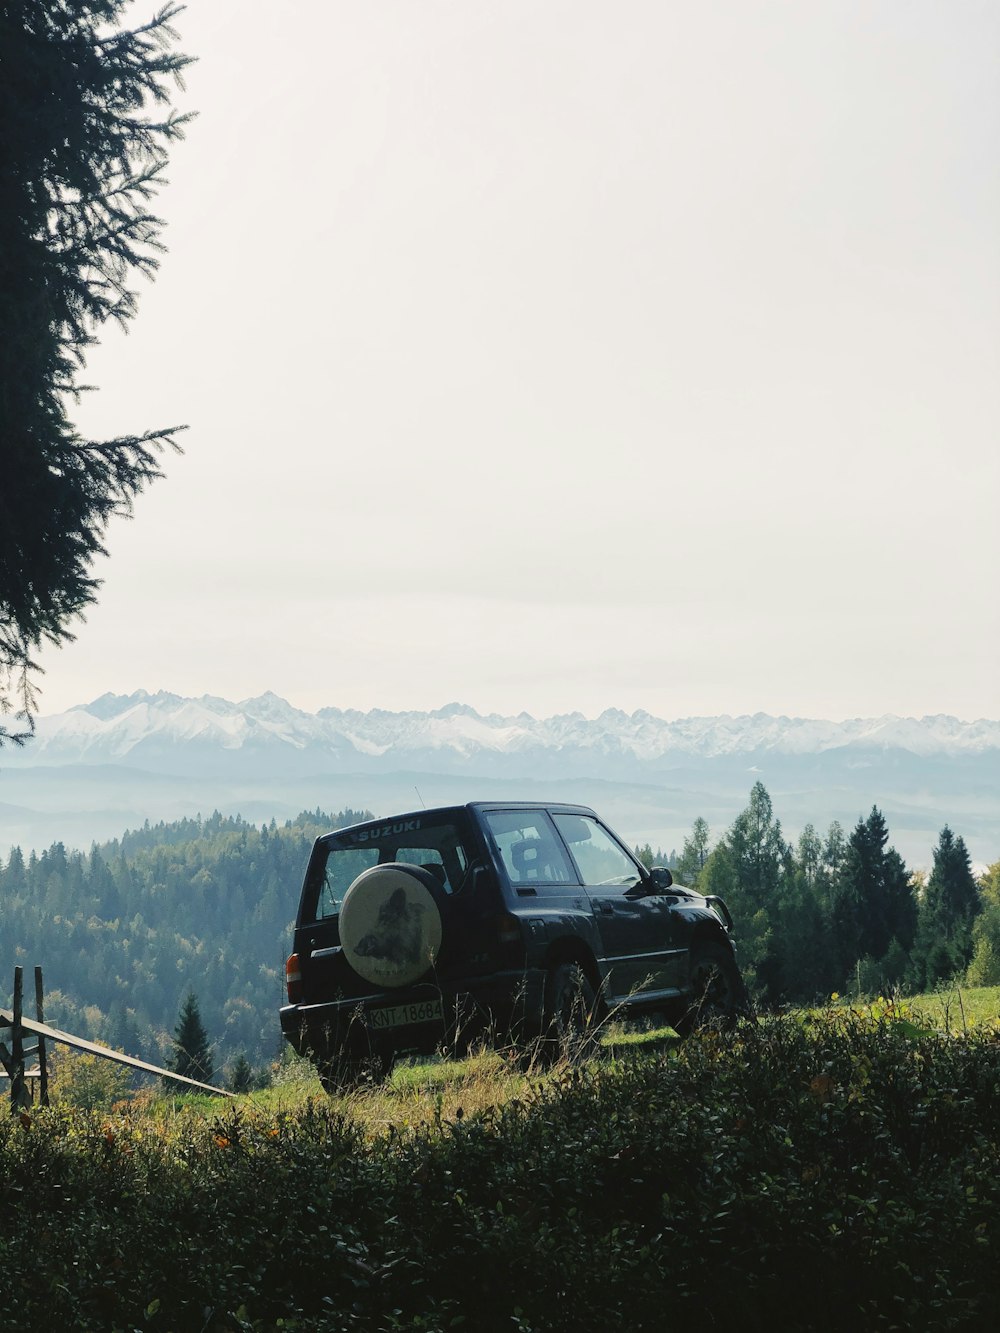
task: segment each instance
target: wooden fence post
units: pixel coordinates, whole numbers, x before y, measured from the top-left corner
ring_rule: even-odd
[[[11,1013],[0,1012],[0,1027],[10,1030],[10,1049],[0,1040],[0,1063],[10,1082],[10,1102],[12,1114],[24,1110],[33,1104],[33,1095],[27,1080],[39,1078],[40,1105],[48,1106],[48,1087],[44,1037],[39,1031],[36,1046],[25,1046],[25,1023],[30,1031],[33,1025],[23,1017],[23,967],[15,966],[13,1004]],[[41,968],[35,967],[35,992],[36,1010],[39,1016],[35,1027],[42,1026],[43,1001]],[[27,1057],[38,1054],[40,1069],[28,1071],[26,1067]]]
[[[15,966],[11,1035],[11,1109],[25,1108],[30,1101],[24,1077],[24,1052],[22,1018],[23,1000],[23,967]]]
[[[37,1038],[37,1049],[39,1069],[39,1105],[46,1108],[49,1104],[47,1069],[47,1059],[45,1038],[39,1034]],[[35,992],[36,1016],[38,1024],[44,1024],[43,997],[43,979],[41,966],[36,965],[34,970],[35,974]]]

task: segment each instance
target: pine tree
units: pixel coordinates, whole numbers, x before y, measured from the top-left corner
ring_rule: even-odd
[[[755,985],[764,999],[775,999],[777,991],[777,961],[772,951],[775,945],[772,916],[778,906],[780,885],[788,867],[788,849],[783,839],[780,822],[774,818],[771,799],[763,783],[757,781],[752,788],[748,805],[707,858],[699,878],[699,890],[724,897],[734,917],[740,945],[740,961],[748,984]]]
[[[914,952],[914,982],[925,989],[968,967],[973,951],[973,925],[982,907],[968,852],[962,838],[954,835],[950,827],[944,826],[933,854],[933,868],[918,908],[917,937]]]
[[[676,877],[679,883],[690,886],[696,886],[709,854],[710,829],[706,820],[700,816],[695,819],[690,836],[685,839],[677,869]]]
[[[105,1026],[107,1044],[111,1049],[120,1051],[133,1056],[144,1056],[137,1024],[127,1011],[125,1005],[120,999],[110,1005]]]
[[[68,625],[95,599],[98,582],[90,572],[111,516],[129,513],[134,498],[159,472],[160,452],[175,440],[172,428],[100,442],[80,438],[67,417],[67,403],[80,394],[79,374],[96,329],[111,319],[124,326],[135,312],[136,298],[128,283],[134,271],[151,277],[157,267],[160,221],[148,207],[162,180],[167,144],[181,136],[186,117],[163,113],[170,81],[178,81],[188,58],[168,50],[177,5],[169,5],[146,24],[131,30],[118,26],[127,0],[9,0],[0,7],[0,444],[4,478],[0,492],[0,716],[13,712],[19,722],[12,731],[0,725],[0,740],[23,741],[31,732],[37,699],[32,683],[33,655],[45,640],[56,644],[73,638]]]
[[[241,1052],[237,1057],[233,1064],[228,1081],[229,1090],[238,1094],[244,1094],[252,1090],[254,1083],[254,1071],[245,1054]]]
[[[987,868],[978,881],[982,911],[977,917],[973,927],[973,953],[966,978],[967,985],[976,986],[991,986],[1000,985],[1000,860]]]
[[[893,971],[898,973],[900,950],[905,957],[913,942],[916,920],[916,906],[906,867],[894,848],[888,847],[888,830],[882,813],[874,805],[867,819],[860,820],[852,833],[833,884],[831,895],[831,946],[839,971],[838,985],[843,983],[862,958],[878,964],[888,956],[894,941],[897,947],[893,952]],[[898,975],[883,977],[878,977],[887,984],[899,980]]]
[[[11,849],[3,882],[5,891],[11,895],[23,889],[26,877],[25,864],[23,854],[19,846],[15,846]]]
[[[214,1071],[209,1042],[202,1022],[195,993],[190,991],[180,1012],[173,1040],[174,1053],[169,1066],[174,1072],[203,1083],[211,1083]]]
[[[770,916],[772,926],[769,965],[764,968],[763,977],[770,982],[770,999],[792,1003],[811,1003],[828,996],[841,982],[831,957],[829,923],[822,899],[810,877],[816,869],[807,841],[805,861],[797,860],[793,873],[785,877]]]

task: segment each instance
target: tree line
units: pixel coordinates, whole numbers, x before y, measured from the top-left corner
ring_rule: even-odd
[[[806,1003],[834,993],[920,992],[956,979],[977,985],[1000,985],[1000,860],[976,881],[964,840],[946,825],[940,832],[929,877],[909,870],[891,844],[885,817],[875,805],[847,836],[836,820],[823,837],[808,823],[794,845],[785,839],[766,787],[758,780],[751,790],[748,805],[713,846],[705,819],[696,819],[674,868],[677,881],[724,898],[734,917],[741,965],[753,992],[761,1004]]]

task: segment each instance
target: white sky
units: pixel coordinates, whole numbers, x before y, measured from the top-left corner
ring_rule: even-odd
[[[98,386],[76,418],[95,437],[187,421],[185,453],[110,533],[102,594],[72,646],[43,654],[43,713],[137,687],[240,698],[272,689],[301,707],[433,708],[456,699],[485,711],[596,714],[610,705],[672,717],[759,711],[837,718],[888,713],[1000,717],[1000,354],[1000,7],[992,0],[391,0],[295,0],[292,5],[194,0],[178,22],[181,49],[200,58],[177,105],[201,113],[174,155],[159,205],[169,251],[127,337],[108,327],[85,375]]]

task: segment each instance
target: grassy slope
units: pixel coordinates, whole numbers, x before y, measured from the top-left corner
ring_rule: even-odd
[[[922,1014],[936,1027],[951,1033],[962,1032],[977,1026],[1000,1023],[1000,987],[963,989],[959,988],[944,989],[912,998],[908,1003],[913,1010]]]
[[[516,1062],[490,1051],[464,1060],[435,1059],[400,1061],[385,1084],[358,1090],[335,1100],[339,1108],[363,1125],[376,1130],[393,1126],[404,1129],[438,1116],[450,1120],[460,1106],[466,1115],[496,1108],[555,1077],[537,1066],[524,1073]],[[884,1001],[855,1005],[839,996],[826,1012],[831,1014],[855,1012],[875,1017],[889,1009],[914,1019],[916,1023],[952,1036],[1000,1023],[1000,987],[969,989],[943,989],[910,998],[895,1005]],[[291,1111],[303,1106],[309,1097],[323,1097],[318,1079],[307,1061],[297,1061],[280,1071],[273,1087],[251,1095],[246,1101],[257,1109],[270,1112]],[[613,1023],[600,1036],[604,1056],[612,1059],[645,1049],[651,1054],[667,1050],[678,1041],[672,1029],[633,1030]],[[183,1096],[170,1099],[170,1106],[219,1112],[224,1104],[210,1098]]]

